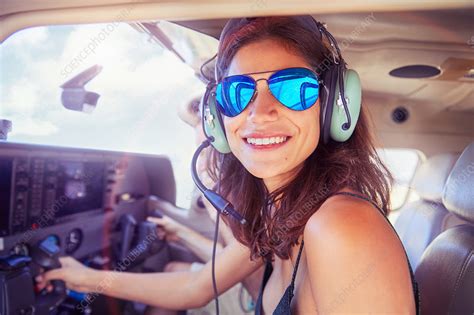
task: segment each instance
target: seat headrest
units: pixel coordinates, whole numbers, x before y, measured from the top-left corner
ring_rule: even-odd
[[[443,203],[446,208],[463,219],[468,221],[474,223],[474,141],[465,149],[455,164],[447,180],[443,194]]]
[[[452,153],[445,153],[432,156],[419,166],[415,174],[411,185],[421,198],[427,200],[440,203],[442,202],[443,190],[448,177],[458,157],[458,154]]]

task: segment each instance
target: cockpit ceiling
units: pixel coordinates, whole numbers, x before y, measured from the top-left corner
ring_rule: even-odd
[[[394,12],[423,10],[472,9],[474,5],[471,0],[434,1],[430,0],[409,1],[389,0],[342,0],[334,1],[312,0],[249,0],[233,1],[211,0],[111,0],[62,0],[40,1],[18,0],[3,0],[0,9],[0,42],[14,32],[24,28],[42,25],[65,24],[94,23],[117,21],[135,22],[140,21],[152,21],[161,19],[172,20],[196,20],[245,16],[251,16],[318,13],[318,14],[366,12]]]

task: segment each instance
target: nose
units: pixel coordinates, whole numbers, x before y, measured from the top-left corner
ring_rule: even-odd
[[[267,83],[265,80],[257,80],[257,86],[255,94],[252,99],[248,106],[249,112],[248,119],[254,123],[261,123],[269,121],[273,121],[277,119],[278,115],[278,102],[269,91]]]

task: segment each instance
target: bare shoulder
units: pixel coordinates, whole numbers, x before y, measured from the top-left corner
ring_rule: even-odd
[[[370,202],[349,196],[343,195],[339,195],[330,198],[311,216],[306,225],[304,233],[309,239],[322,237],[327,241],[327,236],[335,240],[346,241],[360,241],[366,238],[372,238],[376,235],[385,234],[396,238],[396,236],[383,214],[370,203]]]
[[[305,226],[304,235],[306,258],[309,269],[309,278],[316,304],[320,306],[322,313],[349,312],[356,310],[363,313],[368,311],[404,313],[413,313],[413,296],[407,262],[401,243],[393,229],[381,213],[369,202],[348,196],[338,195],[327,200],[310,218]]]

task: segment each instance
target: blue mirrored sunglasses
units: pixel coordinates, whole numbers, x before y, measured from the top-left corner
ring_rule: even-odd
[[[271,93],[281,104],[290,109],[297,111],[302,111],[307,109],[316,103],[319,93],[319,81],[316,73],[309,69],[305,68],[287,68],[275,72],[267,79],[260,79],[256,80],[248,75],[235,75],[226,77],[216,86],[216,99],[219,110],[226,116],[230,117],[234,117],[244,111],[256,93],[257,81],[266,80]]]

